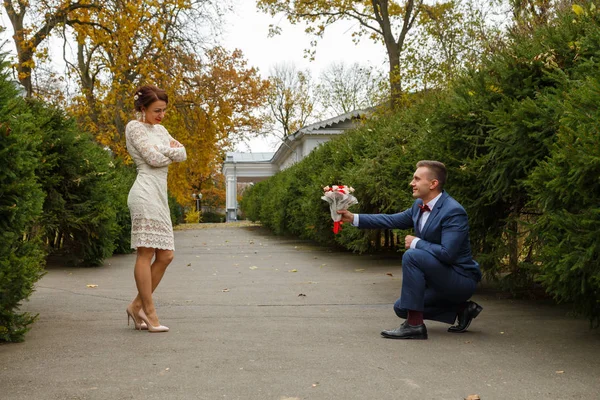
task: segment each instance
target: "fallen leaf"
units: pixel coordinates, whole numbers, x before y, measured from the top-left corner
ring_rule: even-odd
[[[365,271],[365,269],[355,269],[355,272],[360,272]]]
[[[556,374],[562,374],[565,372],[562,370],[558,370],[560,371],[556,371]]]
[[[506,332],[501,331],[500,334],[504,334]]]
[[[298,297],[306,297],[306,294],[300,293],[299,295],[298,293]]]
[[[252,266],[250,267],[249,268],[249,269],[254,270],[258,269],[258,267],[256,266]]]
[[[91,288],[95,288],[99,286],[96,284],[87,284],[86,287]]]
[[[224,288],[223,290],[222,288],[222,292],[227,292],[231,291],[227,288]]]
[[[472,341],[466,341],[463,343],[468,344],[472,343],[470,342]]]
[[[191,263],[188,263],[187,265],[188,267],[191,266]]]
[[[289,270],[288,272],[297,272],[297,269],[291,269],[293,270]]]
[[[479,395],[475,395],[477,394],[473,395],[469,395],[466,399],[465,397],[465,400],[481,400]]]
[[[319,384],[319,382],[316,382],[312,384],[312,387],[317,387]]]
[[[391,276],[392,278],[393,274],[392,273],[388,273],[385,275]]]

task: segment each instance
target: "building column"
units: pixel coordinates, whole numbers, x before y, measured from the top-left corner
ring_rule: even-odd
[[[237,180],[235,175],[227,175],[226,178],[226,221],[228,222],[237,220]]]

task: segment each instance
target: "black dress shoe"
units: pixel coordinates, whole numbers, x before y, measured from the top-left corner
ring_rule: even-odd
[[[448,332],[458,333],[465,332],[468,328],[472,320],[478,316],[482,310],[482,307],[476,303],[468,300],[466,307],[462,311],[458,312],[458,324],[454,326],[448,327]]]
[[[426,339],[428,338],[426,326],[423,324],[416,326],[412,326],[405,322],[400,327],[393,330],[383,330],[381,333],[382,336],[386,338],[397,339]]]

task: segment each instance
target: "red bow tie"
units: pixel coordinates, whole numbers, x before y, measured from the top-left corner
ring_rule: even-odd
[[[418,204],[419,209],[420,207],[421,213],[424,212],[430,212],[431,210],[427,204],[424,205]]]

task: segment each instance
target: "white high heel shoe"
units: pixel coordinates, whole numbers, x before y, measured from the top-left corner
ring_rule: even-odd
[[[146,324],[149,332],[168,332],[169,328],[165,326],[161,325],[157,326],[153,326],[150,322],[142,308],[138,313],[138,315]]]
[[[134,322],[134,326],[136,330],[147,330],[148,328],[147,324],[144,322],[139,322],[135,317],[133,312],[130,308],[130,306],[128,306],[126,310],[126,311],[128,318],[128,327],[130,323],[131,318]]]

